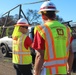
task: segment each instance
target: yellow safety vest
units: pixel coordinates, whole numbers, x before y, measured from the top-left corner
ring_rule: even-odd
[[[23,64],[21,65],[27,64],[31,64],[32,62],[32,57],[30,53],[31,53],[30,50],[30,48],[26,49],[24,46],[24,40],[25,40],[27,36],[24,34],[22,34],[18,39],[14,39],[13,42],[13,57],[12,62],[16,64]]]
[[[54,22],[48,22],[44,25],[43,26],[41,25],[35,27],[35,34],[37,30],[39,33],[45,41],[45,48],[44,63],[44,67],[48,68],[46,70],[46,75],[57,74],[67,74],[67,69],[66,68],[68,56],[69,48],[71,34],[70,33],[70,29],[67,27],[63,25],[57,21],[52,21]]]

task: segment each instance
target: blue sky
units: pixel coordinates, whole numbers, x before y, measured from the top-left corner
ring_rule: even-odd
[[[76,22],[76,0],[51,0],[56,6],[57,8],[60,12],[56,14],[58,15],[66,21],[73,20],[71,21]],[[23,4],[27,3],[31,2],[42,1],[40,0],[0,0],[0,16],[6,12],[13,8],[19,4]],[[36,3],[38,4],[24,5],[22,7],[22,8],[25,13],[27,9],[29,9],[39,10],[39,9],[42,3]],[[12,12],[10,13],[12,14],[18,14],[18,9],[16,9]]]

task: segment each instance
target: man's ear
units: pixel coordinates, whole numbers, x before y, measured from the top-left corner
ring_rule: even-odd
[[[48,16],[43,15],[42,14],[42,19],[45,20],[49,19],[46,17]]]

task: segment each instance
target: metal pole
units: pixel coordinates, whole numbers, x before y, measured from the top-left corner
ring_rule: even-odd
[[[10,12],[9,10],[8,15],[6,18],[5,22],[3,26],[3,30],[1,36],[2,38],[3,36],[5,31],[5,27],[9,16]]]
[[[21,17],[21,9],[22,5],[20,3],[19,14],[19,20]]]
[[[3,16],[16,8],[20,6],[20,4],[18,5],[7,12],[2,15]]]
[[[21,5],[25,5],[34,4],[39,3],[47,1],[51,1],[49,0],[41,0],[36,2],[26,3],[25,3]]]

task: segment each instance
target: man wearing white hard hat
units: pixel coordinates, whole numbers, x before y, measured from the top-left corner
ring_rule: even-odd
[[[18,20],[16,25],[15,26],[12,36],[13,40],[13,52],[12,61],[14,65],[14,67],[16,71],[16,75],[32,75],[32,64],[31,66],[32,62],[32,58],[31,54],[30,49],[32,42],[33,41],[29,38],[30,37],[26,35],[26,34],[28,30],[29,25],[26,20],[25,18],[22,18]]]
[[[70,73],[69,69],[67,68],[67,64],[69,56],[68,52],[69,54],[69,52],[73,54],[69,48],[70,42],[69,42],[71,39],[71,32],[69,28],[59,22],[55,20],[56,16],[56,14],[58,11],[53,3],[49,1],[44,2],[42,5],[41,5],[39,13],[42,15],[42,19],[44,23],[44,25],[40,25],[35,27],[34,33],[35,33],[33,45],[32,43],[32,46],[36,51],[35,65],[34,68],[34,75],[65,75],[68,73]],[[69,75],[71,74],[68,74]]]

